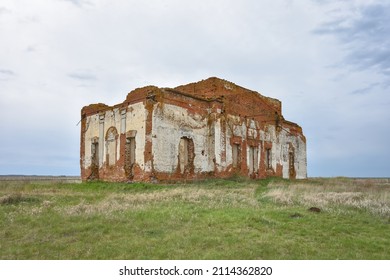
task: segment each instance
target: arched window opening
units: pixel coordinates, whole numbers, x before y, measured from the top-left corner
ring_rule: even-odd
[[[118,133],[116,128],[115,127],[111,127],[107,130],[106,137],[106,164],[110,166],[115,165],[117,160],[117,149]]]

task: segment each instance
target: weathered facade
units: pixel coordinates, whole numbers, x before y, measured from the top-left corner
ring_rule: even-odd
[[[284,119],[281,110],[281,102],[215,77],[195,83],[180,86],[173,89],[150,86],[133,90],[123,103],[111,106],[99,103],[84,107],[81,111],[81,139],[80,160],[82,180],[99,179],[109,181],[145,181],[190,179],[210,177],[228,177],[234,175],[248,176],[252,178],[264,178],[270,176],[276,176],[286,178],[306,178],[306,141],[300,126]]]

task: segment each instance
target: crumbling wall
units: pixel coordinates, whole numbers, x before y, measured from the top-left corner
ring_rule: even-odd
[[[94,138],[98,139],[99,135],[99,116],[100,115],[96,114],[91,116],[86,117],[85,122],[85,127],[84,136],[85,140],[84,141],[84,147],[85,151],[84,154],[81,159],[82,163],[82,165],[81,163],[82,168],[90,168],[92,164],[92,142]]]
[[[306,160],[306,139],[290,126],[286,126],[276,127],[268,124],[261,133],[262,144],[263,148],[271,147],[272,163],[272,173],[268,172],[267,175],[271,175],[280,176],[287,179],[289,178],[294,179],[302,179],[307,177]],[[290,159],[293,158],[293,170],[290,170],[291,166]],[[290,156],[292,152],[292,157]]]
[[[264,178],[270,176],[277,176],[285,178],[307,178],[306,161],[306,140],[299,125],[284,120],[281,111],[281,102],[217,78],[211,78],[204,81],[178,87],[175,89],[159,88],[152,86],[136,89],[129,93],[124,102],[111,107],[104,104],[92,104],[82,109],[80,152],[80,161],[82,180],[99,179],[113,181],[140,181],[210,177],[227,177],[235,174],[257,178]]]
[[[294,178],[301,179],[307,177],[306,162],[306,141],[304,137],[300,132],[300,128],[290,122],[285,128],[281,122],[278,126],[275,124],[269,124],[253,119],[248,119],[233,115],[227,115],[226,152],[226,159],[225,172],[234,173],[257,178],[264,178],[270,176],[277,176],[285,178]],[[233,167],[233,144],[239,144],[241,149],[240,167],[238,170]],[[293,153],[293,173],[290,172],[290,154]],[[270,169],[267,165],[267,160],[270,161]],[[268,148],[270,152],[267,159],[267,152]]]
[[[306,155],[306,143],[303,138],[298,136],[292,135],[288,135],[288,133],[284,133],[284,138],[282,150],[281,155],[283,163],[283,178],[299,179],[303,179],[307,178]],[[293,159],[293,165],[294,171],[290,170],[291,166],[290,160]]]
[[[105,111],[85,116],[83,136],[83,150],[81,167],[83,180],[94,179],[98,178],[100,179],[116,181],[123,181],[128,180],[124,167],[126,152],[126,135],[134,136],[136,143],[135,160],[136,164],[135,168],[138,172],[137,176],[142,178],[143,174],[139,171],[144,169],[145,122],[145,107],[142,101],[125,107],[108,107]],[[94,166],[92,161],[94,157],[92,152],[98,146],[98,176],[92,170]],[[98,145],[93,144],[98,142]]]
[[[210,164],[210,157],[214,157],[214,154],[210,154],[209,143],[209,129],[207,116],[195,112],[191,112],[186,108],[166,103],[156,107],[153,112],[152,146],[153,154],[154,171],[162,177],[166,176],[170,178],[181,177],[179,162],[179,148],[180,140],[184,137],[192,140],[194,149],[193,168],[193,175],[206,172],[213,172],[214,166]]]

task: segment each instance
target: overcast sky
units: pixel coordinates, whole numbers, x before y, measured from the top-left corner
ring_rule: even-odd
[[[300,124],[307,138],[308,176],[390,177],[390,1],[360,0],[341,1],[313,0],[190,0],[152,0],[144,1],[114,0],[0,0],[0,174],[73,175],[79,175],[80,110],[84,105],[101,102],[112,105],[122,102],[131,89],[152,84],[161,87],[172,87],[216,76],[282,101],[284,118]]]

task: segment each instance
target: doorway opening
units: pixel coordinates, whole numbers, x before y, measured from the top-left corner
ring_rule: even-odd
[[[272,169],[272,153],[271,148],[266,148],[266,163],[265,161],[266,169],[268,170]]]
[[[133,169],[136,159],[135,155],[136,149],[136,144],[135,137],[128,137],[126,138],[125,151],[125,174],[128,179],[133,179],[134,175]]]
[[[99,179],[99,144],[97,139],[93,139],[92,143],[91,144],[91,174],[89,178],[90,179]]]
[[[235,144],[235,142],[232,146],[232,152],[233,164],[233,168],[240,169],[241,165],[241,145],[239,144]]]
[[[192,173],[194,170],[194,160],[195,156],[194,151],[194,144],[192,139],[186,137],[182,137],[180,140],[179,145],[179,156],[178,154],[180,172],[181,174],[188,173]]]
[[[294,151],[290,151],[289,154],[289,178],[291,179],[295,179],[296,177],[295,164],[294,166],[295,158]]]
[[[258,171],[258,147],[253,146],[249,146],[249,155],[248,159],[249,175],[252,177],[256,177],[256,175]]]

